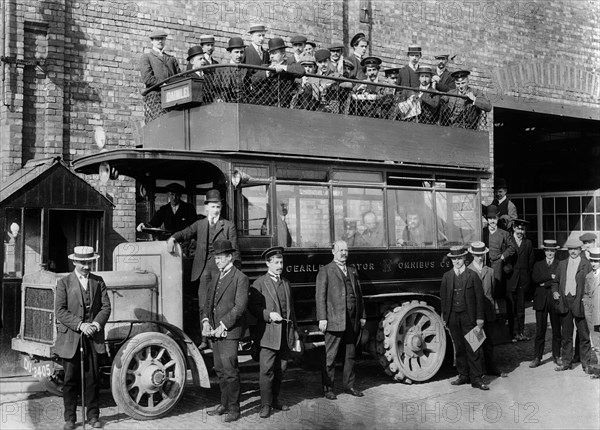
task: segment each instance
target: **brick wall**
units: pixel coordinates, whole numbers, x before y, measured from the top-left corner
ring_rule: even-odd
[[[6,76],[2,90],[0,112],[0,148],[2,177],[18,170],[28,158],[60,153],[67,160],[96,151],[94,133],[101,128],[106,134],[106,148],[127,147],[139,143],[143,117],[140,92],[143,88],[137,69],[138,58],[150,45],[147,36],[153,27],[166,28],[170,34],[166,49],[184,66],[187,48],[198,43],[200,34],[211,33],[217,37],[216,59],[224,59],[227,39],[235,34],[248,38],[246,30],[251,22],[265,22],[270,29],[268,37],[304,34],[324,48],[333,40],[347,40],[360,30],[370,35],[372,54],[384,58],[384,67],[404,64],[406,47],[414,43],[422,45],[424,64],[432,64],[434,53],[446,52],[455,57],[449,68],[471,68],[473,84],[484,89],[493,101],[504,95],[523,97],[524,101],[558,102],[597,108],[600,91],[598,70],[599,42],[596,29],[600,27],[597,1],[400,1],[370,0],[294,1],[226,1],[142,0],[138,1],[58,0],[6,0],[7,56],[39,63],[39,67],[10,64],[3,65]],[[135,188],[131,180],[122,179],[101,187],[96,177],[88,177],[89,181],[102,192],[108,194],[116,205],[111,244],[134,239],[135,207]],[[483,185],[484,200],[491,200],[490,180]],[[360,22],[362,10],[368,10],[372,25]],[[494,151],[490,138],[490,155]]]

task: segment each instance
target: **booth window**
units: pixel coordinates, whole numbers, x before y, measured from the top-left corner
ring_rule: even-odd
[[[434,220],[433,193],[429,190],[413,190],[397,189],[395,190],[388,190],[387,194],[388,198],[388,212],[389,228],[391,239],[390,246],[415,247],[435,247],[434,236],[435,227]]]
[[[348,187],[333,187],[334,201],[335,238],[345,240],[349,247],[382,247],[387,245],[384,211],[383,193],[382,189],[374,188]]]
[[[40,268],[42,250],[41,231],[41,208],[7,208],[5,211],[5,222],[3,227],[4,257],[4,263],[3,274],[4,278],[22,278],[24,273],[39,270]]]
[[[271,229],[269,221],[269,185],[257,185],[255,186],[247,186],[240,189],[239,195],[241,199],[239,218],[239,233],[243,236],[263,236],[271,234]]]
[[[480,234],[478,226],[479,213],[475,193],[443,191],[438,191],[435,193],[436,199],[436,212],[438,224],[438,239],[439,245],[444,246],[460,245],[469,243],[480,239]]]

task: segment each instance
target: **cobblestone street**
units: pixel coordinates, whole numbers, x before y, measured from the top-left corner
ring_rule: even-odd
[[[101,414],[106,429],[142,429],[221,428],[232,429],[253,428],[276,429],[329,429],[435,428],[599,428],[600,381],[584,374],[580,365],[570,371],[556,373],[547,351],[542,365],[535,370],[528,367],[533,348],[533,339],[524,343],[497,345],[496,354],[500,368],[510,373],[507,378],[493,378],[490,383],[490,391],[484,392],[466,385],[458,387],[449,384],[456,375],[447,362],[435,378],[427,383],[407,385],[392,382],[375,361],[365,356],[357,364],[357,388],[365,391],[365,397],[359,399],[341,393],[336,401],[325,400],[320,393],[320,375],[318,371],[293,368],[286,373],[282,391],[282,400],[291,406],[291,411],[276,413],[267,419],[259,419],[258,414],[260,403],[258,375],[254,366],[247,367],[242,376],[242,419],[232,424],[223,423],[222,417],[209,417],[206,412],[219,403],[219,393],[215,378],[211,378],[213,388],[206,390],[189,385],[181,401],[172,413],[165,418],[145,422],[132,420],[115,406],[108,390],[103,391]],[[45,393],[3,394],[0,399],[2,429],[53,429],[62,427],[63,400]],[[527,328],[530,334],[535,330],[530,307],[527,313]]]

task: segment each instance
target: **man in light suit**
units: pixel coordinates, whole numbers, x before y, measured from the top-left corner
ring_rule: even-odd
[[[233,265],[234,255],[237,251],[230,240],[221,239],[214,242],[215,263],[220,273],[210,282],[206,303],[201,313],[203,336],[210,337],[213,354],[215,370],[219,379],[221,394],[220,404],[214,410],[208,411],[208,415],[222,415],[227,413],[224,422],[232,422],[240,419],[240,378],[238,364],[238,343],[244,332],[244,314],[247,308],[248,301],[249,283],[248,277]]]
[[[464,70],[459,70],[452,73],[451,75],[455,80],[456,89],[451,90],[446,94],[465,96],[468,98],[442,96],[442,101],[444,104],[442,110],[441,125],[451,126],[472,129],[477,129],[482,112],[490,112],[492,109],[492,105],[481,90],[469,86],[468,76],[470,75],[470,71]]]
[[[325,361],[322,373],[322,381],[325,397],[331,401],[337,398],[334,392],[335,359],[340,348],[344,348],[343,383],[345,392],[356,397],[363,397],[363,393],[354,387],[355,379],[354,369],[355,357],[355,348],[359,341],[361,330],[366,322],[366,316],[361,289],[356,268],[347,266],[348,246],[345,241],[339,240],[334,243],[332,251],[334,258],[332,262],[322,267],[319,271],[316,282],[316,298],[317,318],[319,322],[319,329],[325,334]]]
[[[266,263],[268,271],[254,282],[250,291],[249,308],[251,314],[257,318],[256,339],[260,347],[260,380],[261,402],[260,418],[269,418],[272,409],[286,411],[290,408],[279,401],[279,396],[283,373],[295,343],[299,338],[290,286],[288,281],[281,276],[284,267],[283,252],[283,247],[276,246],[263,251],[262,256]]]
[[[55,305],[55,314],[57,322],[57,335],[54,351],[62,359],[65,373],[63,394],[65,430],[74,429],[76,418],[77,398],[81,390],[80,385],[81,361],[79,345],[83,341],[84,358],[85,395],[88,423],[92,428],[102,428],[102,424],[99,420],[99,378],[98,355],[106,353],[104,341],[104,327],[111,313],[111,305],[103,278],[90,273],[90,267],[99,257],[90,246],[77,246],[69,257],[75,266],[75,270],[57,282]]]
[[[545,254],[545,258],[535,263],[533,267],[532,276],[532,281],[535,288],[533,303],[533,308],[536,312],[536,333],[534,351],[534,358],[529,365],[530,368],[535,368],[540,365],[544,351],[546,331],[548,323],[548,314],[550,317],[550,322],[552,330],[552,356],[553,360],[556,365],[561,365],[561,324],[560,317],[555,308],[555,302],[553,296],[553,290],[552,286],[557,282],[557,274],[559,261],[555,258],[558,247],[556,240],[543,240],[543,247]]]
[[[510,335],[513,342],[530,340],[524,333],[525,307],[524,299],[525,292],[529,290],[531,283],[531,275],[535,259],[532,242],[525,237],[525,231],[528,221],[515,218],[513,238],[515,242],[517,251],[509,260],[513,267],[512,273],[507,276],[507,296],[508,300],[507,307],[507,316]]]
[[[237,241],[237,231],[233,223],[220,217],[222,205],[221,193],[217,190],[213,189],[206,192],[205,203],[206,218],[199,220],[182,230],[175,233],[168,239],[167,250],[173,254],[175,247],[175,242],[181,242],[196,238],[196,251],[192,266],[191,281],[194,282],[199,279],[198,295],[199,301],[199,309],[203,308],[206,302],[206,295],[210,284],[220,274],[215,262],[214,242],[220,239],[226,239],[232,242],[234,250],[233,255],[235,264],[241,265]],[[208,347],[204,338],[198,348],[203,349]]]
[[[169,77],[180,73],[180,67],[175,57],[164,52],[167,33],[161,30],[156,30],[151,33],[149,37],[152,44],[152,51],[142,54],[139,61],[139,68],[142,80],[146,88],[150,88]],[[160,88],[150,92],[144,96],[144,106],[145,122],[147,123],[167,112],[162,108],[161,101],[161,93]]]
[[[453,267],[443,275],[440,287],[441,308],[443,321],[450,331],[456,352],[456,367],[459,374],[458,378],[450,383],[454,385],[461,385],[471,382],[472,387],[484,390],[490,389],[482,380],[483,371],[481,347],[475,352],[465,339],[465,335],[475,328],[482,330],[484,323],[484,296],[481,282],[479,277],[474,271],[465,269],[465,258],[467,251],[461,246],[453,246],[447,256],[451,259]]]
[[[585,317],[582,299],[584,294],[586,276],[592,270],[590,263],[581,252],[582,243],[577,239],[568,239],[564,247],[568,249],[569,258],[560,262],[557,275],[557,281],[552,287],[554,300],[558,300],[558,311],[561,315],[562,327],[562,364],[556,367],[555,371],[571,370],[573,361],[573,335],[574,325],[576,325],[580,340],[580,347],[581,361],[584,372],[588,373],[588,366],[590,362],[590,347],[589,332]]]

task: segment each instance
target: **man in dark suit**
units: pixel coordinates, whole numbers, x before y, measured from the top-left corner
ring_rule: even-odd
[[[397,85],[408,87],[417,88],[420,86],[419,75],[417,71],[419,67],[419,63],[422,55],[422,51],[420,46],[409,46],[407,51],[408,61],[408,65],[400,69],[397,80]]]
[[[454,343],[456,358],[456,367],[459,374],[458,378],[450,383],[454,385],[462,385],[471,382],[472,387],[484,390],[490,389],[482,380],[483,371],[481,347],[474,351],[464,337],[476,327],[481,330],[484,324],[484,295],[482,285],[479,276],[472,270],[466,270],[465,263],[466,250],[461,246],[456,246],[451,248],[447,256],[452,260],[453,268],[443,275],[440,288],[440,293],[442,316],[444,322],[449,329]]]
[[[166,186],[167,195],[169,202],[161,207],[154,215],[148,223],[140,223],[137,227],[137,231],[142,232],[144,227],[150,227],[157,228],[163,226],[167,230],[166,237],[159,235],[159,240],[166,240],[173,233],[182,230],[197,220],[198,217],[196,213],[195,207],[191,204],[181,200],[181,195],[185,192],[185,188],[180,184],[176,183],[172,183]]]
[[[251,43],[245,47],[243,64],[245,64],[258,66],[270,64],[270,58],[269,53],[263,47],[265,36],[267,31],[265,25],[252,25],[249,30],[251,37]]]
[[[439,54],[434,57],[438,64],[436,68],[436,72],[432,78],[433,87],[438,91],[443,92],[447,92],[451,90],[456,88],[454,77],[452,77],[449,71],[446,66],[448,61],[449,55],[447,54]]]
[[[283,247],[277,246],[268,249],[262,253],[262,257],[265,261],[268,269],[267,273],[261,276],[254,282],[250,291],[249,308],[252,315],[257,318],[256,340],[260,348],[259,362],[260,364],[261,418],[269,418],[272,409],[287,411],[290,408],[279,401],[279,396],[283,374],[287,361],[290,357],[290,351],[294,350],[295,343],[299,338],[295,317],[292,295],[289,282],[281,276],[284,267],[283,252]]]
[[[350,47],[352,48],[352,52],[347,58],[354,66],[348,77],[349,79],[363,80],[367,77],[364,69],[361,64],[362,60],[366,55],[368,46],[369,46],[369,41],[364,33],[360,32],[353,36],[350,43]]]
[[[499,228],[508,231],[512,229],[514,220],[518,218],[517,208],[507,196],[507,191],[508,187],[505,178],[495,178],[494,183],[495,198],[492,200],[491,204],[497,206],[499,219],[498,224]]]
[[[564,247],[568,249],[569,258],[560,262],[558,268],[557,281],[552,287],[554,300],[558,300],[558,311],[561,315],[562,335],[561,347],[562,351],[562,364],[556,367],[556,372],[572,369],[573,349],[573,332],[575,323],[580,339],[580,347],[581,361],[584,372],[589,373],[588,367],[590,363],[590,349],[589,330],[586,322],[582,300],[584,293],[586,276],[592,270],[590,262],[581,253],[583,244],[577,239],[568,239]]]
[[[492,105],[481,90],[469,86],[468,76],[470,75],[470,71],[464,70],[459,70],[452,73],[451,75],[455,80],[456,89],[451,90],[446,94],[464,96],[467,98],[457,97],[442,96],[442,101],[443,105],[441,119],[441,125],[451,126],[472,129],[477,129],[483,112],[490,112],[492,109]]]
[[[161,30],[155,30],[149,35],[152,45],[152,51],[142,54],[139,61],[139,68],[143,83],[147,89],[174,75],[180,73],[179,65],[175,57],[164,52],[167,33]],[[145,122],[147,123],[167,112],[162,108],[161,101],[161,92],[159,88],[144,95],[144,106]]]
[[[307,39],[305,36],[297,35],[291,38],[290,42],[292,46],[292,54],[286,56],[286,61],[288,65],[296,63],[300,63],[303,52],[306,45]]]
[[[55,312],[57,323],[57,335],[54,352],[63,359],[63,367],[65,372],[63,393],[65,430],[71,430],[75,427],[77,400],[80,389],[81,360],[84,362],[85,395],[88,423],[92,428],[102,428],[102,424],[99,420],[99,378],[98,355],[106,353],[104,339],[104,327],[111,313],[111,305],[103,278],[90,273],[90,267],[99,257],[90,246],[77,246],[69,257],[75,266],[75,270],[67,276],[59,280],[56,287]],[[80,354],[80,342],[83,342],[84,356],[82,360]]]
[[[200,45],[204,53],[204,58],[207,64],[209,65],[216,64],[220,64],[212,56],[214,52],[215,37],[213,35],[209,35],[205,34],[200,36]]]
[[[495,286],[493,293],[494,298],[504,298],[506,293],[505,284],[505,272],[511,272],[512,266],[507,263],[510,257],[516,253],[516,244],[512,236],[504,230],[498,228],[498,214],[497,207],[493,205],[489,205],[486,209],[486,217],[488,224],[483,230],[482,237],[483,241],[489,249],[489,259],[488,264],[494,270]]]
[[[337,397],[333,391],[335,368],[335,359],[341,346],[343,350],[344,359],[343,372],[343,383],[345,392],[357,397],[363,397],[363,393],[354,387],[355,377],[354,371],[355,355],[355,349],[360,337],[361,330],[366,322],[366,316],[359,279],[355,268],[347,266],[348,246],[345,241],[339,240],[334,243],[332,251],[334,258],[332,262],[322,267],[319,271],[316,282],[316,298],[317,318],[319,322],[319,329],[325,334],[325,361],[322,372],[322,380],[325,398],[334,401]]]
[[[225,422],[237,421],[240,417],[240,380],[238,364],[238,343],[244,332],[244,314],[247,308],[249,288],[249,279],[233,265],[234,255],[237,251],[230,240],[221,239],[214,242],[214,248],[215,260],[219,273],[212,281],[209,288],[206,303],[201,313],[203,335],[211,338],[215,370],[219,379],[221,394],[221,400],[219,406],[213,410],[208,412],[209,415],[222,415],[226,413]]]
[[[175,233],[168,239],[167,250],[173,253],[175,249],[175,242],[180,242],[196,238],[196,250],[192,266],[191,281],[193,282],[199,279],[198,295],[199,301],[199,309],[203,308],[206,302],[208,288],[214,279],[218,278],[219,270],[215,263],[214,242],[221,239],[228,239],[233,245],[234,263],[240,265],[240,257],[237,248],[237,231],[233,223],[220,217],[222,205],[221,193],[217,190],[213,189],[206,192],[205,203],[206,218],[199,220],[182,230]],[[207,347],[206,342],[204,338],[198,348],[202,349]]]
[[[544,350],[548,316],[549,314],[552,331],[552,356],[553,360],[556,365],[561,365],[560,359],[561,351],[561,324],[560,317],[557,313],[555,307],[555,302],[553,296],[553,286],[557,281],[557,274],[559,261],[555,258],[556,252],[559,247],[555,240],[543,240],[543,247],[545,254],[545,258],[535,263],[533,267],[532,275],[532,279],[535,289],[533,303],[533,308],[536,312],[536,333],[534,351],[534,358],[528,367],[533,368],[538,367],[541,363]]]
[[[216,101],[234,103],[245,102],[250,89],[249,74],[248,69],[233,67],[227,68],[219,69],[211,76],[214,90],[214,97]],[[246,46],[241,37],[231,37],[228,42],[227,50],[229,54],[229,60],[228,64],[232,66],[238,66],[243,63],[244,57],[244,49]]]
[[[530,340],[524,333],[525,307],[524,297],[531,284],[531,273],[535,259],[532,242],[525,237],[525,232],[528,221],[515,218],[513,238],[515,242],[517,251],[508,261],[512,264],[513,268],[512,272],[507,276],[507,316],[510,336],[513,342]]]

